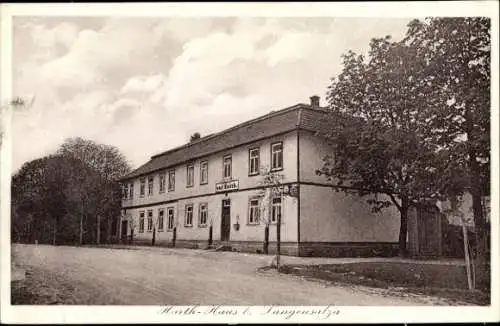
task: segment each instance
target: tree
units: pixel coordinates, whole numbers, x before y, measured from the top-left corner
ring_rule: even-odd
[[[260,221],[265,224],[265,239],[264,252],[267,254],[269,239],[268,240],[269,232],[269,228],[272,218],[272,202],[273,198],[282,198],[288,195],[284,190],[283,181],[284,175],[271,171],[265,167],[261,169],[262,178],[260,185],[264,188],[261,190],[260,197],[262,198],[260,207],[261,215]],[[276,224],[276,230],[277,256],[276,265],[278,272],[280,267],[281,232],[281,214],[278,214]]]
[[[371,40],[368,59],[351,51],[343,55],[343,70],[337,78],[333,78],[328,90],[328,101],[331,112],[325,119],[325,129],[318,132],[332,146],[332,153],[325,158],[323,167],[316,172],[326,176],[340,191],[363,196],[369,196],[368,202],[375,212],[393,205],[400,211],[401,221],[399,240],[400,255],[406,255],[408,210],[412,205],[430,199],[438,198],[444,185],[439,170],[445,166],[444,156],[437,154],[437,145],[430,141],[425,132],[424,118],[421,108],[428,86],[422,77],[425,71],[424,60],[410,47],[403,42],[395,42],[388,37]]]
[[[431,118],[428,125],[428,134],[441,150],[450,154],[449,161],[458,172],[466,176],[465,183],[472,196],[477,252],[479,262],[488,261],[489,231],[488,223],[484,215],[483,196],[489,195],[490,173],[490,114],[491,100],[490,96],[491,86],[491,22],[489,18],[473,17],[469,18],[431,18],[423,21],[415,20],[410,23],[406,41],[416,51],[419,56],[425,59],[427,80],[432,89],[426,95],[425,114]]]
[[[36,240],[45,243],[57,244],[62,243],[76,243],[78,231],[78,218],[81,212],[80,198],[82,193],[88,192],[86,180],[91,180],[97,176],[91,169],[78,160],[55,155],[51,155],[24,164],[18,173],[12,177],[12,225],[20,229],[19,225],[28,226],[28,233],[23,236],[25,242],[32,242]]]
[[[122,196],[122,191],[118,179],[131,171],[130,167],[124,155],[115,147],[108,145],[100,144],[77,137],[66,139],[57,152],[60,155],[77,159],[85,163],[97,172],[100,177],[92,187],[92,191],[96,199],[94,208],[96,228],[96,239],[97,243],[101,242],[102,235],[101,231],[103,227],[101,221],[104,217],[106,235],[105,239],[110,239],[111,235],[111,226],[114,220],[120,213],[120,203]]]

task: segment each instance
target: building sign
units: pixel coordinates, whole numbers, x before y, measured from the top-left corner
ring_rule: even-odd
[[[226,191],[237,190],[239,187],[239,181],[237,180],[233,180],[231,181],[225,182],[221,182],[216,184],[216,192],[222,192]]]

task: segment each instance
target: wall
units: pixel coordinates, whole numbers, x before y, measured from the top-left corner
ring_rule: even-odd
[[[185,240],[208,241],[210,220],[213,224],[213,240],[216,241],[220,240],[221,225],[221,215],[222,199],[231,199],[231,220],[230,241],[251,241],[264,242],[264,224],[253,225],[247,223],[249,211],[249,198],[259,194],[258,189],[253,191],[231,192],[226,196],[222,194],[200,197],[192,199],[182,200],[172,203],[143,208],[137,208],[127,211],[132,217],[136,226],[134,232],[134,239],[145,242],[151,242],[152,236],[152,232],[147,232],[147,210],[153,209],[154,222],[156,219],[160,208],[165,208],[164,231],[156,233],[156,243],[172,242],[172,232],[166,230],[167,220],[166,207],[175,207],[175,224],[177,228],[177,240]],[[282,227],[281,237],[282,241],[291,242],[297,242],[297,199],[290,197],[284,197],[282,203]],[[208,203],[208,225],[205,227],[198,225],[199,217],[199,203]],[[194,211],[193,218],[193,225],[190,227],[184,225],[186,204],[193,204]],[[139,211],[145,211],[145,229],[143,233],[139,233]],[[276,224],[270,225],[269,236],[269,241],[276,241]],[[239,221],[240,227],[238,231],[234,230],[234,225]]]
[[[122,206],[127,207],[141,205],[146,205],[171,200],[176,200],[197,195],[210,194],[215,194],[215,184],[223,181],[223,157],[228,154],[232,154],[232,172],[233,180],[239,180],[239,189],[257,187],[261,181],[261,176],[248,176],[249,157],[248,150],[255,147],[260,147],[260,167],[270,167],[270,146],[272,142],[283,141],[283,152],[284,168],[280,173],[284,175],[284,182],[289,182],[296,181],[297,169],[297,147],[296,132],[294,131],[283,135],[270,138],[222,152],[217,153],[204,158],[194,160],[194,187],[186,187],[187,170],[187,165],[183,164],[175,167],[175,191],[171,192],[159,193],[159,172],[153,173],[154,181],[154,188],[152,197],[147,195],[147,181],[146,184],[146,193],[144,197],[139,197],[140,185],[140,178],[134,179],[134,195],[132,200],[123,200]],[[208,184],[204,185],[200,185],[200,162],[208,159]]]
[[[396,207],[390,207],[379,213],[372,213],[366,199],[358,196],[347,195],[342,192],[338,192],[326,186],[300,185],[300,242],[396,242],[398,239],[400,223],[399,212]]]
[[[319,169],[323,166],[323,158],[328,154],[332,154],[332,150],[327,146],[325,142],[308,131],[301,130],[299,135],[300,165],[300,182],[310,182],[326,184],[327,180],[325,176],[316,175],[315,171]]]
[[[220,231],[222,199],[231,198],[231,222],[230,241],[264,241],[264,225],[247,225],[249,197],[256,195],[262,180],[262,175],[248,176],[249,155],[248,150],[255,147],[260,147],[260,167],[270,166],[271,144],[277,141],[283,141],[283,171],[277,172],[284,176],[283,182],[296,182],[297,170],[297,144],[296,131],[285,134],[223,152],[218,153],[194,161],[194,187],[186,187],[186,164],[175,167],[175,191],[159,194],[159,173],[154,173],[154,188],[152,197],[147,195],[147,181],[146,185],[146,194],[143,198],[139,198],[140,184],[139,179],[134,180],[134,196],[132,200],[124,200],[122,205],[134,220],[137,226],[134,232],[134,237],[139,241],[151,241],[152,232],[147,232],[147,210],[153,209],[153,218],[157,218],[159,208],[165,208],[165,226],[167,222],[166,207],[175,206],[175,216],[177,223],[177,240],[193,240],[204,241],[208,240],[208,227],[198,227],[198,221],[199,203],[208,202],[208,218],[213,224],[213,241],[220,240]],[[297,199],[285,197],[283,201],[283,210],[282,241],[297,241]],[[233,180],[239,180],[239,190],[226,193],[215,193],[216,183],[223,181],[223,157],[228,154],[232,154],[232,172]],[[185,207],[187,203],[192,203],[194,208],[193,227],[184,227]],[[200,163],[204,160],[208,160],[208,184],[200,186]],[[157,232],[156,239],[157,243],[172,241],[172,232]],[[138,233],[139,211],[145,211],[145,233]],[[270,241],[276,238],[276,227],[270,226]],[[237,219],[239,215],[240,230],[236,231],[233,227]]]

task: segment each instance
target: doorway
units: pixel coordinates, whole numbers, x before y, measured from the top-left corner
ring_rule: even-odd
[[[231,206],[230,199],[224,199],[222,200],[221,221],[221,241],[229,241],[230,235],[230,212]]]
[[[126,241],[127,240],[128,222],[127,220],[123,220],[121,224],[121,237],[122,241]]]

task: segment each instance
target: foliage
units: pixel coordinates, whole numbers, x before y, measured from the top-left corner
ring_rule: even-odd
[[[463,176],[463,184],[472,194],[473,202],[474,222],[478,239],[478,256],[486,256],[489,234],[488,224],[484,215],[483,197],[489,195],[490,177],[490,140],[491,74],[491,22],[489,18],[477,17],[473,18],[434,18],[423,21],[411,21],[405,42],[416,51],[418,56],[424,58],[429,89],[423,111],[428,118],[426,131],[430,139],[439,146],[441,152],[448,156],[448,161],[452,169]]]
[[[117,178],[128,172],[129,168],[121,153],[114,147],[97,144],[79,138],[67,140],[55,154],[25,163],[20,170],[12,179],[12,228],[18,238],[25,242],[33,242],[37,240],[44,243],[69,243],[76,244],[80,242],[80,224],[82,222],[83,242],[101,242],[101,235],[106,234],[106,241],[110,241],[111,233],[111,223],[120,215],[120,205],[121,193]]]
[[[316,173],[324,175],[346,192],[363,195],[383,193],[389,197],[370,197],[369,202],[374,210],[380,210],[393,204],[401,211],[400,248],[403,254],[406,249],[406,223],[408,209],[411,205],[433,199],[443,199],[450,193],[461,193],[469,180],[463,178],[464,171],[472,169],[469,158],[475,155],[482,160],[473,160],[481,167],[476,179],[486,184],[489,159],[489,58],[489,21],[481,19],[437,18],[421,22],[416,20],[409,23],[406,37],[400,42],[392,41],[389,36],[372,40],[367,58],[350,51],[343,55],[343,69],[337,78],[332,79],[327,98],[331,112],[327,120],[329,128],[319,132],[332,145],[332,152],[325,160],[325,165]]]

